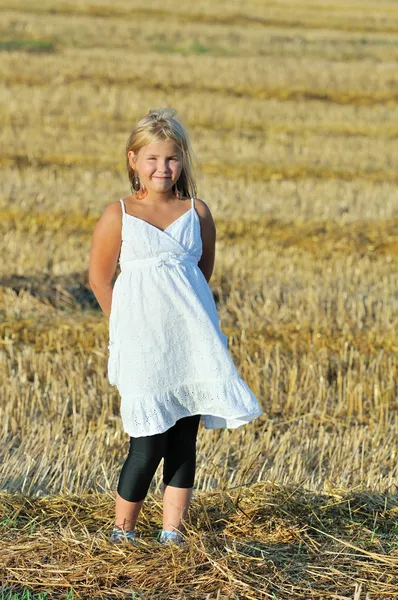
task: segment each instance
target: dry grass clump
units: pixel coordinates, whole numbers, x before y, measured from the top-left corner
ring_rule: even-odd
[[[238,599],[257,600],[261,598],[290,599],[334,598],[359,599],[366,592],[368,598],[395,598],[398,593],[398,496],[332,489],[329,494],[313,494],[301,486],[294,488],[263,482],[252,486],[195,494],[184,534],[186,547],[160,546],[155,538],[161,524],[161,497],[149,495],[141,513],[141,520],[137,530],[139,538],[137,546],[113,547],[107,539],[113,523],[111,514],[114,500],[108,494],[88,493],[77,495],[59,495],[34,498],[18,494],[0,494],[0,509],[2,544],[0,550],[0,570],[4,586],[17,590],[27,586],[33,593],[51,589],[51,598],[63,598],[72,588],[76,598],[114,598],[139,597],[145,599]]]
[[[177,12],[175,2],[168,8],[163,1],[156,11],[129,5],[107,6],[76,4],[58,5],[49,7],[44,3],[35,7],[13,1],[12,9],[3,8],[0,29],[2,37],[31,43],[36,40],[48,40],[54,51],[59,52],[65,48],[120,47],[136,53],[138,36],[140,52],[156,51],[160,53],[241,56],[255,55],[260,57],[301,56],[333,60],[356,61],[365,58],[378,62],[392,60],[398,56],[394,33],[382,27],[376,18],[390,18],[395,15],[398,21],[398,11],[393,5],[361,6],[361,12],[354,7],[317,3],[318,23],[310,22],[307,17],[313,12],[313,6],[297,2],[295,12],[292,5],[284,2],[280,6],[278,16],[280,23],[275,20],[277,6],[267,3],[268,15],[272,11],[275,19],[268,18],[266,27],[258,20],[248,14],[254,3],[246,3],[245,10],[235,19],[226,12],[226,7],[215,2],[207,5],[207,12],[212,11],[215,16],[198,14],[198,6],[183,5],[183,12]],[[349,28],[355,18],[355,28],[350,30],[336,27],[336,20],[331,24],[330,13],[345,20],[344,25]],[[373,25],[361,30],[361,17],[366,13],[373,16]],[[17,5],[24,10],[24,19],[15,19]],[[295,24],[291,21],[294,13],[302,19]],[[125,15],[134,11],[133,19]],[[228,19],[228,31],[226,35],[226,23]],[[156,18],[161,9],[161,18]]]
[[[264,10],[264,5],[255,1],[248,2],[243,12],[239,4],[226,7],[222,0],[212,1],[202,0],[193,5],[177,5],[170,0],[154,0],[149,10],[146,3],[139,0],[135,0],[128,5],[120,0],[116,0],[111,4],[101,1],[80,0],[74,4],[60,2],[55,8],[51,0],[45,0],[39,5],[27,6],[20,0],[15,0],[11,3],[6,0],[2,0],[2,7],[21,9],[38,14],[46,13],[51,15],[74,16],[86,15],[97,18],[132,19],[146,23],[152,19],[157,20],[161,19],[167,23],[177,21],[181,26],[192,23],[209,24],[219,23],[227,26],[243,25],[252,29],[260,27],[305,30],[329,28],[333,30],[354,32],[398,32],[398,12],[395,6],[387,1],[376,3],[361,3],[359,11],[355,1],[348,3],[338,3],[320,2],[315,5],[310,2],[275,0],[267,4],[267,11]]]
[[[106,50],[92,48],[88,51],[66,47],[61,54],[28,54],[22,61],[19,53],[11,53],[3,59],[0,72],[3,81],[12,86],[22,84],[33,87],[48,86],[48,82],[71,86],[86,82],[99,86],[113,87],[139,85],[144,93],[155,89],[161,92],[178,91],[183,94],[189,91],[227,94],[232,97],[263,100],[277,98],[281,100],[298,99],[330,101],[345,104],[376,104],[388,102],[395,104],[397,100],[395,86],[397,75],[393,65],[384,64],[382,69],[374,68],[374,62],[370,60],[343,62],[330,62],[326,71],[325,60],[311,58],[277,57],[270,61],[259,61],[257,56],[233,57],[234,71],[229,70],[230,57],[206,55],[202,56],[173,54],[165,57],[154,52],[143,54],[135,69],[126,69],[125,50],[116,48]],[[355,89],[350,86],[355,79]]]

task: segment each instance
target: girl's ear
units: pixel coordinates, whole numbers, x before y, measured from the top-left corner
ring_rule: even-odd
[[[130,167],[134,169],[135,171],[135,167],[137,158],[133,151],[131,149],[128,153],[128,156]]]

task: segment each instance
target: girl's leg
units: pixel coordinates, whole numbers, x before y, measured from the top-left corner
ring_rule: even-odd
[[[129,531],[133,531],[146,496],[151,482],[165,450],[166,438],[166,432],[149,436],[145,436],[136,438],[130,437],[130,443],[129,452],[120,474],[116,496],[115,517],[115,527]]]
[[[196,465],[196,440],[201,414],[180,419],[167,432],[167,438],[164,458],[163,479],[163,531],[169,531],[182,530],[182,521],[186,519],[191,500],[194,482]]]

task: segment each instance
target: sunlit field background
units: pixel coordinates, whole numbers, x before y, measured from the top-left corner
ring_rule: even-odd
[[[398,232],[398,3],[391,0],[337,2],[302,0],[197,1],[192,3],[91,0],[0,0],[1,139],[0,254],[1,399],[0,406],[0,568],[5,594],[48,591],[49,598],[261,599],[310,598],[384,599],[398,597],[398,388],[397,384]],[[106,206],[130,193],[123,149],[133,126],[150,108],[172,106],[189,133],[198,162],[198,195],[211,209],[217,228],[216,265],[210,284],[237,369],[259,399],[265,415],[238,430],[198,430],[195,490],[191,510],[189,555],[176,548],[112,549],[105,538],[113,524],[113,498],[130,439],[121,426],[118,391],[106,381],[108,322],[88,285],[88,261],[93,227]],[[137,530],[147,539],[161,526],[162,462],[152,483]]]

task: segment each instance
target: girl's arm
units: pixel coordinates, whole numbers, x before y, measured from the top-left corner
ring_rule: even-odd
[[[196,201],[196,206],[199,217],[201,229],[202,247],[202,255],[198,265],[207,281],[209,282],[214,269],[215,257],[216,229],[214,221],[210,210],[205,202],[197,198]]]
[[[118,201],[107,206],[95,227],[93,232],[89,263],[89,284],[101,308],[107,317],[109,318],[111,311],[113,285],[112,280],[115,273],[121,246],[121,228],[122,218],[120,202]]]

